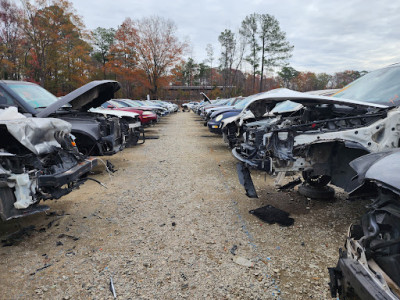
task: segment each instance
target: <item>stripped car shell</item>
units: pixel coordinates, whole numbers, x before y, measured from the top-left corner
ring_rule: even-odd
[[[349,162],[360,156],[393,148],[400,147],[400,110],[396,103],[400,103],[399,98],[393,95],[400,94],[400,81],[392,79],[400,77],[400,65],[397,64],[386,68],[369,73],[349,85],[333,97],[329,97],[307,94],[284,89],[271,90],[263,99],[256,99],[248,105],[247,110],[236,123],[243,128],[243,142],[238,142],[232,152],[235,157],[247,166],[263,170],[270,173],[281,173],[302,172],[307,185],[318,187],[322,187],[330,183],[351,192],[358,187],[357,183],[350,179],[356,174],[349,166]],[[340,97],[352,97],[357,100],[342,99]],[[319,198],[317,195],[305,195],[312,198]],[[251,112],[252,117],[248,117]]]
[[[87,174],[97,163],[96,158],[88,158],[79,152],[71,135],[71,125],[63,120],[52,118],[28,118],[18,112],[14,106],[0,111],[0,219],[7,220],[20,217],[47,210],[48,206],[38,206],[39,200],[57,199],[67,194],[84,182]]]
[[[359,223],[350,226],[345,245],[345,250],[340,249],[338,265],[334,268],[329,268],[331,294],[333,298],[339,294],[340,298],[351,297],[355,294],[362,299],[400,299],[400,183],[399,179],[400,163],[400,149],[395,149],[387,151],[369,154],[358,158],[350,163],[357,175],[353,180],[358,182],[359,188],[351,193],[351,197],[368,195],[374,201],[368,207],[368,211],[364,214]]]
[[[124,111],[105,109],[101,107],[93,108],[89,109],[89,112],[98,114],[102,114],[105,116],[114,116],[119,118],[120,122],[121,131],[123,135],[123,142],[127,147],[136,145],[139,141],[141,134],[142,138],[144,144],[145,139],[143,127],[139,118],[139,114],[134,112]]]

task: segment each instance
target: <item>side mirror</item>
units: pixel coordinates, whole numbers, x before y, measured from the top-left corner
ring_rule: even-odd
[[[107,108],[112,108],[110,109],[115,108],[111,105],[108,105]]]

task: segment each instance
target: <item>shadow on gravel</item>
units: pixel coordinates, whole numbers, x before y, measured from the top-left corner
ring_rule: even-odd
[[[202,135],[199,137],[208,138],[216,138],[220,139],[222,138],[218,135]]]

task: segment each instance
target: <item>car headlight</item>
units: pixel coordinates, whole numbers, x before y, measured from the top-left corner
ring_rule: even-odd
[[[221,114],[215,118],[215,122],[216,120],[218,122],[222,120],[223,116],[223,114]]]
[[[143,115],[151,115],[152,113],[153,112],[145,111],[144,110]]]

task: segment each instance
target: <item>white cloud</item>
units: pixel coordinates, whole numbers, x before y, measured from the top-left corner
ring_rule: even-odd
[[[245,16],[254,12],[271,14],[279,20],[281,27],[287,34],[288,40],[295,46],[292,58],[290,62],[292,66],[302,71],[326,72],[331,73],[347,69],[370,70],[396,62],[400,61],[399,47],[400,43],[400,17],[400,2],[388,0],[377,1],[373,0],[346,0],[328,1],[318,0],[303,2],[292,0],[224,0],[220,1],[206,0],[191,1],[177,0],[169,1],[153,0],[141,1],[113,0],[98,0],[94,6],[93,2],[73,0],[73,4],[89,29],[93,29],[97,27],[115,28],[122,23],[125,18],[129,16],[133,19],[158,15],[171,19],[177,24],[179,36],[183,39],[187,38],[192,42],[194,58],[199,62],[206,58],[205,46],[210,42],[214,47],[215,57],[219,54],[218,36],[226,27],[234,31],[238,29]]]

